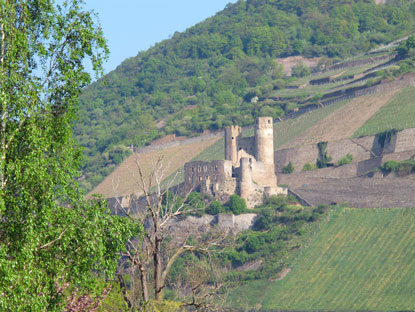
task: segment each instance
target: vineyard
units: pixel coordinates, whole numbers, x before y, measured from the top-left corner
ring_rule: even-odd
[[[356,137],[371,135],[394,129],[399,130],[410,128],[415,128],[415,87],[407,87],[395,95],[389,103],[384,106],[365,123],[353,136]]]
[[[233,302],[240,307],[260,308],[265,311],[281,309],[300,310],[415,310],[414,296],[415,284],[415,209],[361,209],[343,208],[336,212],[328,223],[315,238],[309,247],[305,249],[289,275],[283,280],[274,282],[264,281],[255,282],[235,291],[239,302]],[[250,292],[257,287],[263,291],[257,294]]]

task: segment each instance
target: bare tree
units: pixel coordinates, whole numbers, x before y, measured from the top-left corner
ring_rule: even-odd
[[[142,169],[137,159],[135,163],[137,172],[137,186],[143,195],[139,198],[131,197],[128,207],[124,207],[119,200],[117,203],[118,209],[139,226],[144,225],[143,237],[128,240],[127,252],[123,257],[128,260],[130,271],[138,271],[140,284],[140,304],[147,303],[152,297],[157,301],[162,299],[163,290],[166,286],[167,278],[175,261],[182,255],[189,252],[206,255],[209,260],[211,254],[218,251],[223,244],[226,235],[214,230],[196,239],[192,239],[190,234],[175,237],[170,241],[166,240],[170,234],[167,229],[173,219],[183,215],[198,212],[199,208],[194,207],[188,200],[190,192],[179,195],[177,189],[174,193],[170,191],[174,178],[163,190],[161,184],[168,170],[160,157],[153,165],[150,175],[146,178],[143,174]],[[220,288],[220,284],[211,285],[202,291],[202,286],[206,285],[208,273],[205,269],[205,276],[200,278],[198,282],[195,273],[192,278],[196,279],[192,282],[188,281],[187,285],[181,284],[191,290],[190,296],[192,299],[184,305],[202,306],[203,302]],[[123,296],[131,309],[134,304],[125,291]],[[120,271],[118,275],[121,286],[126,286]],[[152,271],[153,277],[148,276]]]

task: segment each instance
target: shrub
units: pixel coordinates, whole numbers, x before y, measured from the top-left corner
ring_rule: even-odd
[[[352,155],[348,153],[347,155],[346,155],[338,161],[338,165],[341,166],[352,163],[353,159],[353,156]]]
[[[230,197],[227,207],[228,206],[229,209],[233,214],[238,215],[244,213],[247,209],[246,200],[235,194]]]
[[[269,198],[267,202],[267,205],[277,211],[284,211],[287,206],[287,198],[284,196],[276,196],[274,195]]]
[[[304,65],[304,63],[300,61],[295,65],[292,68],[292,76],[295,77],[304,77],[310,75],[310,68]]]
[[[216,215],[220,213],[225,212],[225,209],[219,201],[213,201],[206,209],[206,213],[210,214],[211,215]]]
[[[332,157],[328,156],[327,153],[327,148],[328,142],[319,142],[317,145],[317,146],[319,150],[319,157],[317,160],[316,164],[318,168],[325,168],[329,166],[332,159]]]
[[[283,174],[290,174],[294,172],[295,170],[295,169],[292,163],[290,162],[289,161],[288,165],[283,168],[282,171]]]
[[[251,254],[259,250],[264,244],[264,239],[258,235],[255,235],[254,233],[251,235],[249,235],[245,243],[244,247],[245,251],[249,254]]]
[[[307,163],[303,166],[302,171],[309,171],[317,169],[317,166],[315,164]]]
[[[380,165],[380,170],[385,174],[387,174],[398,169],[399,165],[399,162],[393,160],[385,162],[381,167]]]
[[[253,228],[258,231],[262,231],[269,230],[273,224],[273,219],[275,214],[273,210],[271,209],[263,209],[258,215],[255,220]]]

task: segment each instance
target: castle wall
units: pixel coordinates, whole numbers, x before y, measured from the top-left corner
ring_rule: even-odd
[[[251,160],[248,158],[242,158],[241,160],[240,171],[239,186],[239,192],[241,197],[247,199],[250,195],[252,191],[253,186],[252,185],[252,173]]]
[[[228,179],[232,178],[232,162],[227,160],[221,160],[219,161],[213,161],[209,162],[201,161],[197,161],[186,163],[184,167],[185,179],[185,191],[188,192],[200,186],[204,186],[211,192],[217,192],[225,182]]]
[[[225,232],[231,231],[235,234],[248,229],[252,227],[257,216],[257,214],[249,214],[234,215],[226,214],[219,214],[216,216],[205,215],[201,217],[188,216],[186,219],[176,218],[170,220],[167,226],[169,233],[177,239],[185,239],[190,235],[203,234],[215,228],[217,228]]]
[[[234,164],[235,164],[239,161],[238,156],[238,148],[239,142],[241,138],[241,128],[238,126],[231,126],[225,128],[225,160],[230,160]]]
[[[336,141],[328,142],[327,149],[327,154],[332,157],[332,161],[335,165],[341,159],[348,154],[353,155],[353,162],[361,162],[365,161],[366,165],[361,165],[361,168],[357,170],[358,174],[362,173],[365,169],[375,166],[373,159],[383,155],[383,157],[392,153],[398,153],[410,150],[415,150],[415,129],[406,129],[401,131],[382,147],[379,143],[378,136],[369,136],[351,139],[345,139]],[[291,161],[294,166],[296,172],[300,172],[306,163],[315,164],[319,154],[317,144],[313,144],[289,149],[276,150],[274,154],[275,164],[275,173],[281,173],[283,168]]]
[[[251,155],[251,157],[255,157],[256,152],[255,147],[255,137],[247,137],[243,138],[240,138],[238,147],[239,157],[240,157],[238,160],[239,163],[239,159],[243,157],[248,157],[246,156]],[[243,151],[246,153],[242,155],[241,151]]]

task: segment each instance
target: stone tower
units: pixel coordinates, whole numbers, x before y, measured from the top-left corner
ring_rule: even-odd
[[[274,153],[273,130],[273,121],[271,117],[260,117],[256,119],[255,134],[255,150],[256,154],[255,156],[257,161],[261,162],[265,165],[274,165]]]
[[[238,147],[239,141],[241,134],[241,128],[238,126],[230,126],[225,128],[225,160],[231,160],[234,165],[238,162]]]
[[[241,175],[239,181],[239,190],[240,194],[239,195],[243,198],[248,199],[252,191],[253,186],[252,185],[252,171],[251,162],[250,158],[241,158],[240,163],[240,171]]]

